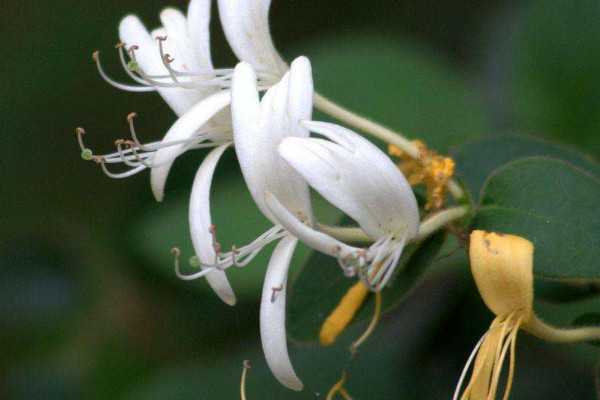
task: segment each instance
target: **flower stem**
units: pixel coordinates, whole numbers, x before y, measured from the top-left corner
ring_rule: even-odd
[[[426,238],[445,225],[466,215],[469,210],[469,206],[465,205],[451,208],[444,210],[432,215],[420,224],[415,240],[420,240]]]
[[[426,220],[422,222],[414,241],[424,239],[448,223],[461,218],[466,215],[469,210],[468,206],[464,205],[444,210],[432,215]],[[316,223],[316,228],[320,231],[325,233],[341,241],[346,242],[372,243],[373,239],[368,236],[361,228],[355,227],[344,227],[332,226]]]
[[[354,113],[340,106],[316,92],[313,95],[314,106],[318,109],[343,122],[353,126],[399,148],[411,157],[416,159],[418,157],[419,149],[414,143],[397,133],[375,122]]]
[[[533,315],[532,319],[525,324],[524,327],[527,331],[540,338],[548,341],[562,343],[569,343],[596,340],[600,340],[600,327],[589,327],[567,328],[559,328],[553,327],[547,324],[534,315]]]
[[[359,115],[337,104],[316,92],[313,94],[313,103],[316,108],[339,120],[397,147],[413,159],[418,159],[419,155],[419,149],[414,143],[403,136],[399,133],[393,131],[365,117]],[[466,196],[462,188],[453,180],[449,180],[447,186],[448,192],[458,201],[463,200]]]

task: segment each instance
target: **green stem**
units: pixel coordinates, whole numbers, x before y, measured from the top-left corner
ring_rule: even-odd
[[[534,315],[533,315],[532,319],[524,325],[525,329],[534,335],[542,339],[553,342],[564,343],[570,343],[594,340],[600,340],[600,327],[589,327],[567,328],[559,328],[553,327],[547,324]]]
[[[429,236],[450,222],[457,220],[466,215],[469,210],[469,206],[460,206],[444,210],[434,214],[426,220],[421,223],[417,234],[413,241],[421,240]],[[317,229],[343,242],[348,242],[369,243],[374,241],[362,229],[355,227],[344,227],[330,226],[317,223],[316,225]]]

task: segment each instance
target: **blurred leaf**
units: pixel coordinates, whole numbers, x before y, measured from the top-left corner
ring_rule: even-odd
[[[600,327],[600,313],[587,313],[580,316],[573,321],[573,325],[578,327],[585,326],[595,326]],[[585,342],[595,346],[600,346],[600,340],[593,341]]]
[[[600,295],[600,283],[588,283],[566,282],[546,280],[539,279],[534,283],[535,294],[535,298],[539,300],[545,300],[555,302],[568,302],[585,300]]]
[[[355,284],[356,280],[346,278],[341,271],[336,259],[318,252],[314,252],[294,277],[290,285],[290,293],[288,297],[288,327],[293,338],[300,341],[317,341],[319,331],[324,321],[334,309],[350,287]],[[422,278],[444,243],[444,233],[439,233],[421,242],[410,244],[406,247],[397,267],[396,275],[390,285],[382,293],[382,312],[387,312],[400,304],[405,297]],[[371,295],[349,325],[351,326],[371,319],[374,305]]]
[[[511,35],[510,52],[504,59],[513,61],[510,79],[502,84],[510,88],[512,97],[510,107],[515,110],[518,124],[534,132],[553,136],[566,142],[575,144],[596,156],[600,156],[600,142],[597,135],[600,128],[600,71],[600,40],[600,6],[596,0],[563,1],[559,0],[543,0],[529,3],[518,24],[518,30]]]
[[[316,90],[344,107],[401,132],[409,137],[422,140],[435,149],[444,152],[451,146],[470,136],[488,133],[489,129],[483,104],[476,91],[469,87],[465,78],[446,61],[436,56],[426,48],[422,48],[396,36],[378,35],[370,31],[353,31],[328,37],[319,37],[317,41],[303,43],[299,52],[308,56],[312,64]]]
[[[537,156],[542,157],[548,157],[566,161],[597,177],[600,177],[600,164],[591,158],[583,154],[553,143],[521,135],[510,134],[497,136],[480,138],[470,141],[455,149],[452,153],[457,165],[457,171],[462,181],[469,190],[475,202],[479,201],[480,192],[490,174],[497,168],[509,162],[522,158]]]
[[[519,235],[531,240],[535,244],[534,273],[537,277],[553,279],[578,280],[589,280],[600,279],[599,251],[600,247],[600,210],[598,206],[600,198],[600,182],[590,175],[566,162],[542,158],[531,158],[512,162],[496,170],[489,178],[482,192],[481,207],[477,209],[472,224],[473,228]]]

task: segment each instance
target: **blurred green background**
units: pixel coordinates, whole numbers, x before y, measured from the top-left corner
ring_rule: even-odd
[[[144,1],[2,0],[1,69],[0,211],[0,399],[176,400],[237,398],[243,359],[252,361],[248,385],[249,399],[322,399],[345,367],[349,373],[348,390],[358,399],[449,399],[469,352],[492,319],[475,290],[463,255],[448,258],[382,321],[375,334],[350,363],[346,347],[365,327],[353,327],[332,349],[305,343],[290,344],[290,355],[307,387],[298,395],[279,386],[268,371],[261,352],[257,321],[260,289],[270,247],[250,267],[229,273],[240,301],[234,309],[222,304],[203,282],[179,282],[172,272],[171,246],[180,246],[186,259],[192,252],[188,236],[187,201],[193,176],[204,154],[199,150],[177,160],[169,179],[165,201],[157,205],[150,194],[148,172],[118,182],[105,177],[97,166],[80,159],[74,128],[85,126],[87,145],[99,153],[111,151],[114,140],[128,136],[125,116],[133,110],[139,114],[138,127],[146,140],[158,140],[176,118],[158,95],[122,93],[101,81],[90,58],[93,50],[102,50],[104,65],[113,77],[125,78],[112,46],[118,42],[117,25],[125,14],[138,13],[150,28],[158,25],[158,12],[168,4],[186,10],[187,1]],[[316,89],[338,102],[447,153],[467,139],[510,132],[549,139],[598,158],[600,152],[600,4],[596,1],[445,1],[272,0],[271,23],[273,38],[286,60],[304,54],[312,60]],[[516,379],[511,399],[593,399],[593,366],[599,355],[597,347],[547,345],[523,333],[519,338]],[[224,243],[243,243],[269,225],[251,203],[233,156],[229,156],[220,168],[214,186],[215,217]],[[231,66],[236,62],[224,39],[213,6],[212,49],[216,66]],[[569,323],[576,307],[600,308],[597,299],[567,305],[538,303],[535,308],[542,314],[551,307],[556,322]],[[317,210],[327,223],[338,215],[320,203]],[[299,266],[309,253],[305,247],[296,255],[294,266]]]

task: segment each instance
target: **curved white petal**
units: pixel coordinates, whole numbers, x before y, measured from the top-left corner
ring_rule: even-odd
[[[292,255],[298,240],[291,236],[286,236],[277,245],[271,257],[266,274],[262,294],[260,313],[260,328],[262,345],[267,363],[271,371],[281,384],[293,390],[303,390],[303,385],[295,373],[288,354],[287,346],[285,321],[286,317],[286,303],[287,277]]]
[[[305,57],[300,57],[292,63],[290,71],[286,73],[279,83],[270,88],[260,102],[259,100],[255,73],[249,63],[241,62],[235,69],[232,85],[232,117],[235,148],[245,180],[254,199],[260,209],[274,224],[278,223],[264,202],[264,190],[272,192],[285,206],[303,220],[312,221],[312,213],[309,188],[305,180],[278,155],[277,146],[281,139],[287,137],[308,137],[309,131],[299,124],[299,120],[309,118],[312,112],[312,104],[313,88],[310,63]]]
[[[191,0],[189,4],[187,13],[188,25],[188,35],[198,55],[199,61],[197,62],[203,63],[208,70],[213,68],[210,49],[210,33],[209,29],[211,6],[211,0]]]
[[[282,204],[273,193],[267,191],[265,194],[265,200],[269,209],[282,226],[289,232],[305,244],[310,247],[325,254],[331,255],[342,259],[353,255],[361,249],[347,245],[324,233],[317,231],[303,223]]]
[[[359,135],[347,129],[331,123],[303,121],[302,125],[332,140],[331,142],[322,139],[308,138],[284,138],[279,145],[279,154],[304,177],[314,189],[334,205],[356,220],[369,236],[376,240],[389,233],[406,233],[408,240],[416,235],[419,223],[418,206],[413,192],[406,179],[386,154],[370,142]]]
[[[189,211],[189,219],[192,242],[196,255],[202,264],[212,264],[215,260],[215,256],[214,249],[212,245],[212,237],[209,231],[212,224],[210,212],[210,191],[215,168],[220,158],[230,144],[225,144],[213,150],[209,154],[203,161],[194,179],[190,200]],[[210,286],[221,299],[227,304],[233,306],[236,302],[236,297],[228,281],[224,271],[215,270],[205,275]]]
[[[270,0],[219,0],[218,4],[221,23],[229,44],[239,60],[248,62],[258,71],[270,72],[279,76],[283,75],[288,68],[277,52],[270,35],[268,17]]]
[[[133,15],[129,15],[122,20],[119,27],[119,35],[122,42],[126,43],[128,48],[134,45],[139,46],[135,53],[137,61],[144,73],[149,75],[166,74],[168,73],[162,62],[158,46],[155,40],[137,17]],[[193,106],[194,102],[190,100],[190,95],[183,93],[184,89],[174,88],[165,88],[161,87],[156,89],[162,97],[178,116],[182,115]]]
[[[208,97],[196,105],[177,120],[164,137],[162,142],[170,142],[190,138],[208,121],[216,114],[230,104],[231,96],[229,91],[224,90]],[[157,151],[153,157],[152,162],[160,166],[152,169],[151,174],[151,185],[153,193],[157,201],[162,201],[164,194],[164,189],[167,177],[175,158],[185,150],[185,145],[181,144],[163,148]]]

